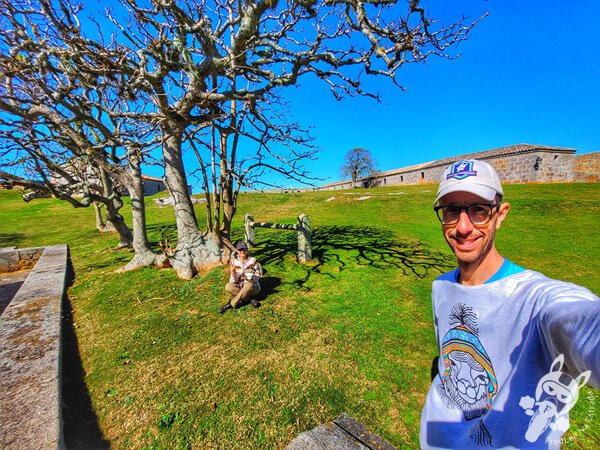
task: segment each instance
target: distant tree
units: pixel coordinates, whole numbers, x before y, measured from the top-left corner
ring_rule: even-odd
[[[356,186],[356,182],[361,178],[369,177],[375,174],[376,170],[375,168],[376,164],[371,155],[370,151],[362,148],[355,148],[346,153],[341,171],[342,177],[350,177],[354,186]]]

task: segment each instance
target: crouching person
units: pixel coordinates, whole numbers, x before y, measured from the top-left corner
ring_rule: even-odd
[[[229,309],[238,307],[238,305],[250,302],[255,309],[261,305],[255,298],[260,291],[260,278],[262,275],[262,268],[255,258],[249,254],[246,242],[238,242],[236,245],[237,252],[234,253],[230,266],[230,278],[228,283],[226,284],[225,289],[233,298],[218,310],[222,314]]]

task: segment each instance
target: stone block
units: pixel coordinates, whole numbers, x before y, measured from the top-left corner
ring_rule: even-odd
[[[363,425],[345,414],[342,414],[336,419],[299,435],[287,446],[285,450],[396,450],[396,448],[380,437],[370,431]]]
[[[19,256],[18,252],[14,251],[6,251],[4,252],[0,252],[0,272],[11,272],[17,270],[19,260]]]

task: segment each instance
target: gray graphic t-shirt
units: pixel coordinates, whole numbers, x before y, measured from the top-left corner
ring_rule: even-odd
[[[600,385],[600,353],[597,348],[600,332],[600,299],[584,287],[551,279],[537,272],[522,269],[508,263],[502,276],[495,276],[485,285],[465,286],[458,283],[454,271],[434,280],[432,295],[435,328],[439,351],[438,374],[433,381],[422,413],[420,439],[422,448],[559,448],[561,435],[568,429],[568,410],[575,405],[579,388],[587,383],[596,387]]]

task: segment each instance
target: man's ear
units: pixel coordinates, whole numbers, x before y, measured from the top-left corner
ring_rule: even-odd
[[[506,217],[509,211],[511,206],[509,202],[503,202],[498,208],[497,218],[496,223],[496,229],[500,228],[502,223]]]

